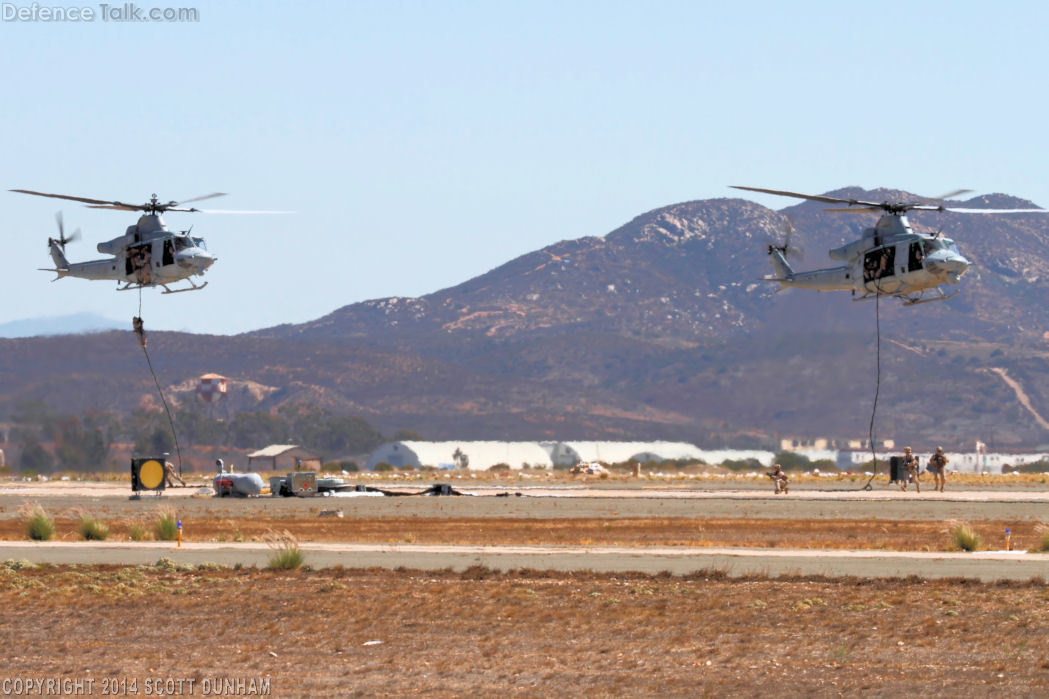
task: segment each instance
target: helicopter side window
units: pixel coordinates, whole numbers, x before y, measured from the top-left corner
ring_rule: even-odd
[[[912,272],[917,271],[922,269],[925,254],[923,248],[921,241],[915,241],[910,244],[909,250],[908,271]]]
[[[162,255],[162,264],[165,266],[174,265],[174,257],[175,243],[169,239],[164,241]]]

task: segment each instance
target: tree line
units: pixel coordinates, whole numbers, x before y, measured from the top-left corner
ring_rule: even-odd
[[[174,453],[175,445],[167,415],[161,410],[139,408],[124,416],[109,412],[94,411],[73,415],[56,412],[40,401],[26,401],[18,405],[10,419],[13,425],[8,439],[19,446],[18,468],[24,472],[48,473],[57,468],[76,471],[96,471],[108,468],[108,458],[114,443],[132,443],[134,453],[149,454]],[[241,411],[228,420],[211,419],[200,404],[188,402],[175,409],[173,416],[180,447],[187,449],[202,447],[260,448],[275,443],[296,444],[330,457],[368,452],[388,439],[362,417],[338,415],[314,406],[300,405],[283,406],[274,413],[263,411]],[[419,435],[409,430],[397,430],[390,439],[422,439]]]

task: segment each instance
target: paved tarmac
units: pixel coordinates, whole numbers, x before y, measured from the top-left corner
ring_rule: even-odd
[[[472,486],[456,483],[455,487],[474,497],[422,497],[214,498],[203,488],[177,488],[166,491],[162,497],[147,496],[140,500],[128,500],[131,492],[127,484],[59,482],[0,484],[0,518],[15,518],[22,503],[32,502],[59,516],[80,508],[99,516],[137,516],[164,507],[174,507],[181,517],[309,516],[322,509],[338,507],[349,517],[415,516],[424,517],[603,518],[658,517],[691,517],[835,519],[919,520],[980,519],[1049,521],[1049,487],[984,488],[956,488],[943,493],[925,490],[920,494],[880,485],[871,491],[825,487],[793,489],[789,495],[775,496],[769,488],[756,489],[640,484],[634,487],[604,487],[592,484],[550,487]],[[422,491],[428,483],[390,486],[408,492]],[[510,497],[493,497],[506,492]]]
[[[943,553],[734,548],[656,547],[467,546],[399,544],[330,544],[302,543],[306,564],[315,568],[335,567],[437,570],[445,569],[462,570],[476,565],[496,570],[528,569],[570,571],[669,573],[680,575],[719,571],[734,577],[750,575],[817,575],[833,577],[892,578],[969,578],[983,581],[1049,579],[1049,555],[1017,552]],[[15,542],[0,542],[0,559],[28,560],[35,563],[82,564],[151,565],[166,557],[183,564],[217,563],[228,566],[266,567],[273,550],[265,544],[191,542],[179,548],[171,542]]]

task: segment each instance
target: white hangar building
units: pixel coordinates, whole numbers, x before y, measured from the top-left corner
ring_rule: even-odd
[[[684,459],[704,460],[704,452],[693,444],[680,442],[632,442],[570,441],[568,442],[541,442],[541,446],[546,450],[555,466],[569,467],[581,462],[600,462],[608,464],[634,461],[642,463]]]
[[[555,441],[539,442],[463,441],[434,442],[412,441],[400,441],[381,445],[369,456],[365,468],[372,471],[377,464],[385,462],[397,468],[407,467],[418,468],[423,466],[447,469],[461,468],[463,455],[468,469],[482,471],[498,464],[505,464],[515,470],[527,467],[546,468],[560,467],[567,468],[582,462],[599,462],[607,464],[630,462],[646,463],[673,460],[692,460],[712,464],[719,464],[726,460],[755,459],[767,467],[775,457],[771,451],[749,450],[703,450],[690,443],[676,442]]]
[[[366,464],[366,470],[373,470],[377,464],[385,462],[397,468],[406,467],[418,468],[425,466],[446,469],[461,468],[465,456],[467,469],[481,471],[498,464],[505,464],[515,471],[527,467],[552,468],[553,464],[547,451],[534,442],[466,441],[430,442],[414,441],[399,441],[382,445],[372,452]]]

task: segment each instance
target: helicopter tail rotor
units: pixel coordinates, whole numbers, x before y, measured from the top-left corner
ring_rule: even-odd
[[[64,221],[61,211],[56,213],[56,219],[59,235],[57,239],[48,237],[49,246],[58,245],[64,253],[67,244],[80,238],[81,233],[79,228],[74,231],[67,237],[64,232]]]
[[[784,217],[780,227],[781,233],[780,242],[769,240],[767,244],[767,254],[772,255],[774,251],[779,251],[786,259],[799,260],[804,257],[804,250],[800,245],[793,241],[795,230],[792,222],[789,217]]]

